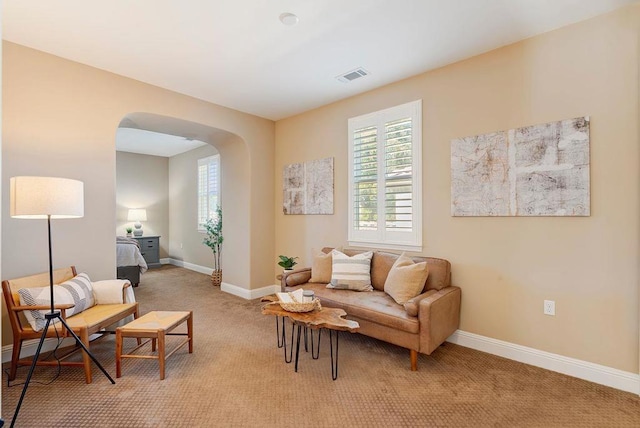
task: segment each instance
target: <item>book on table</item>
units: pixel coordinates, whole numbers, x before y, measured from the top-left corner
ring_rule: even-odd
[[[300,303],[304,302],[303,297],[304,292],[301,288],[292,292],[281,292],[275,293],[281,303]]]

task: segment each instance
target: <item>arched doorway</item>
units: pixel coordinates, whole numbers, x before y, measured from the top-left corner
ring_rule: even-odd
[[[197,185],[195,181],[197,172],[197,157],[216,152],[220,154],[221,164],[221,203],[224,213],[224,224],[223,231],[225,238],[222,252],[223,280],[228,291],[233,292],[234,288],[250,288],[250,270],[246,268],[247,256],[250,252],[249,204],[250,176],[247,146],[240,136],[228,131],[180,119],[148,113],[138,113],[126,114],[118,128],[130,128],[156,132],[205,142],[210,146],[197,149],[168,158],[168,231],[163,238],[163,247],[171,262],[200,271],[205,271],[212,266],[213,260],[209,249],[202,244],[203,234],[197,230],[196,199]],[[125,207],[117,207],[115,211],[121,213]]]

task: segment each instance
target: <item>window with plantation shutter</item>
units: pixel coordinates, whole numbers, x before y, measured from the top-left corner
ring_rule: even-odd
[[[421,179],[421,100],[354,118],[349,119],[349,244],[355,246],[376,246],[381,248],[402,249],[417,251],[422,250]]]
[[[198,230],[204,231],[204,224],[208,218],[215,218],[216,214],[216,208],[220,202],[220,155],[215,155],[204,158],[198,160]]]

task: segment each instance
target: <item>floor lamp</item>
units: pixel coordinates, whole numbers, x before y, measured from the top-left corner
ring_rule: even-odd
[[[50,324],[56,320],[63,324],[66,330],[76,341],[96,364],[113,385],[115,382],[79,338],[69,327],[59,311],[54,309],[54,294],[51,231],[51,219],[79,218],[84,216],[84,207],[83,182],[66,178],[48,177],[18,176],[10,178],[10,214],[12,218],[29,219],[47,219],[48,233],[49,275],[50,299],[50,312],[45,314],[46,322],[17,406],[12,419],[11,427],[13,428],[43,345]]]

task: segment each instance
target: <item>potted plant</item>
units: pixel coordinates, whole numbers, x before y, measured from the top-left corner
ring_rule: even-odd
[[[221,251],[221,246],[223,242],[222,227],[222,211],[220,206],[218,205],[216,209],[216,217],[207,219],[204,225],[206,236],[202,242],[212,250],[214,257],[214,269],[212,273],[212,282],[214,286],[221,286],[222,272],[220,261]]]
[[[126,227],[126,235],[127,237],[131,237],[132,235],[132,228],[130,227]]]
[[[294,260],[298,258],[299,257],[290,257],[283,255],[279,255],[279,260],[278,265],[282,267],[285,271],[289,271],[294,269],[292,268],[298,263]]]

